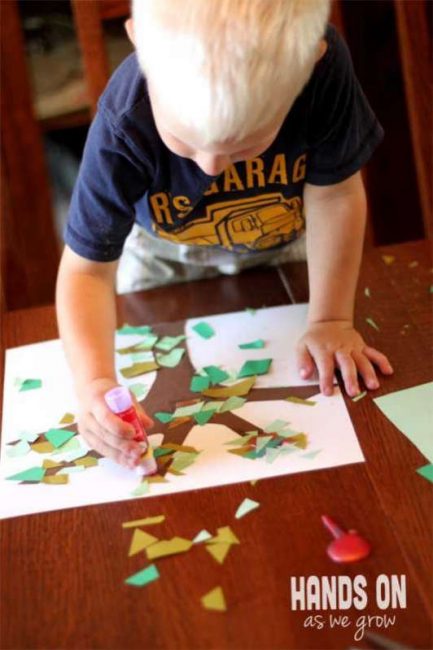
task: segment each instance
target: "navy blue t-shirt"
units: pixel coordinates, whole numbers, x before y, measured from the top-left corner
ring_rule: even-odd
[[[100,100],[97,114],[90,128],[66,226],[65,241],[79,256],[96,261],[114,261],[120,256],[124,242],[135,221],[155,237],[190,246],[220,247],[235,252],[251,254],[282,246],[293,240],[304,228],[302,195],[305,182],[317,185],[335,184],[351,176],[365,164],[383,136],[383,131],[364,95],[354,72],[349,52],[342,38],[331,25],[326,30],[327,51],[316,65],[309,81],[287,115],[276,138],[269,148],[258,157],[232,165],[217,176],[208,176],[192,161],[174,154],[164,145],[156,129],[144,78],[134,54],[130,55],[115,72]]]

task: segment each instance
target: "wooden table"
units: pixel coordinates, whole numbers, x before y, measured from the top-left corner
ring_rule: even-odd
[[[203,648],[234,649],[330,648],[367,647],[365,639],[360,645],[353,641],[355,619],[362,615],[396,615],[395,625],[387,630],[372,627],[372,631],[417,648],[431,648],[432,592],[432,486],[414,471],[427,462],[414,446],[386,420],[369,396],[358,402],[346,401],[366,458],[366,463],[260,481],[255,486],[245,483],[149,499],[87,507],[7,520],[2,523],[1,606],[0,648],[199,649]],[[396,370],[393,377],[382,380],[377,396],[431,380],[431,262],[427,242],[417,242],[371,251],[365,255],[359,286],[356,323],[363,334],[389,356]],[[307,300],[306,265],[294,264],[279,268],[252,270],[241,275],[164,288],[119,299],[120,320],[133,324],[172,321],[194,316]],[[123,585],[126,577],[143,566],[142,557],[127,558],[130,532],[121,528],[121,522],[142,517],[145,510],[146,515],[165,513],[166,521],[158,531],[162,535],[192,537],[200,530],[230,524],[243,542],[231,552],[222,567],[196,550],[158,562],[162,578],[141,590]],[[364,574],[368,581],[369,603],[365,611],[347,610],[353,625],[347,629],[314,629],[303,626],[308,612],[290,611],[289,576],[322,576]],[[319,521],[322,513],[328,513],[344,525],[361,531],[372,543],[373,553],[366,561],[352,565],[335,565],[324,554],[330,536]],[[53,306],[9,313],[4,318],[2,333],[5,348],[57,337]],[[407,609],[380,611],[375,604],[373,586],[379,574],[407,576]],[[217,584],[223,585],[229,609],[226,614],[204,611],[199,598]],[[236,522],[233,515],[242,498],[249,496],[262,504],[256,512]],[[381,329],[373,330],[364,319],[370,315]],[[395,255],[394,263],[387,266],[380,255]],[[310,612],[327,616],[330,612]]]

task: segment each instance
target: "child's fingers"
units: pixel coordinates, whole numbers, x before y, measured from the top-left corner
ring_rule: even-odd
[[[333,354],[320,351],[315,353],[313,351],[313,355],[318,371],[321,392],[325,395],[329,396],[333,394],[333,381],[334,365]]]
[[[137,413],[139,417],[141,423],[144,427],[146,430],[152,428],[154,424],[154,422],[141,407],[137,407]]]
[[[106,457],[113,459],[116,462],[126,467],[131,468],[135,466],[135,456],[131,456],[123,450],[113,446],[105,438],[100,435],[101,428],[97,425],[96,420],[91,416],[89,415],[81,422],[79,430],[88,444],[99,453]]]
[[[359,386],[357,376],[357,369],[354,360],[350,354],[346,352],[338,351],[335,354],[336,360],[341,373],[347,394],[352,397],[359,393]]]
[[[379,388],[379,382],[375,371],[373,366],[366,356],[362,353],[354,351],[352,355],[358,369],[359,373],[362,377],[366,387],[371,390]]]
[[[132,439],[123,437],[113,433],[100,425],[97,419],[90,412],[87,419],[87,425],[90,430],[102,440],[111,447],[120,451],[126,455],[136,457],[140,452],[140,448],[137,442]]]
[[[377,365],[383,374],[393,374],[393,369],[389,361],[386,356],[377,350],[369,346],[364,346],[363,352],[368,359]]]
[[[309,378],[312,374],[314,370],[314,362],[309,351],[307,347],[304,343],[299,343],[296,349],[296,359],[298,371],[300,375],[303,379]]]
[[[116,436],[122,439],[127,439],[131,440],[136,435],[133,426],[125,422],[111,412],[108,408],[103,400],[99,400],[91,405],[91,412],[100,426],[112,436]]]

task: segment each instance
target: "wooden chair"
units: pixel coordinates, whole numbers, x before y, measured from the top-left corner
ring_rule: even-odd
[[[59,252],[55,234],[48,177],[39,127],[34,115],[25,57],[23,38],[16,1],[1,3],[1,106],[1,225],[0,240],[1,268],[1,297],[4,311],[53,302],[55,282],[59,258]]]
[[[419,0],[415,2],[403,2],[399,0],[394,0],[395,10],[404,83],[410,123],[410,129],[416,167],[418,187],[426,235],[431,239],[433,235],[432,196],[432,181],[433,177],[432,160],[432,140],[431,133],[433,124],[432,115],[433,86],[432,81],[432,50],[431,33],[429,33],[427,11],[431,9],[431,4],[425,0]]]
[[[103,31],[103,21],[110,19],[129,16],[130,4],[128,0],[72,0],[72,4],[79,42],[83,58],[83,62],[88,91],[93,115],[96,111],[97,102],[110,76],[110,71]]]

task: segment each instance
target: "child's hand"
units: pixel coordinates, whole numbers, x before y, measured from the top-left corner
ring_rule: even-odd
[[[373,364],[377,365],[381,372],[387,375],[392,374],[393,370],[386,356],[377,350],[365,344],[364,340],[349,321],[329,321],[310,324],[297,345],[297,364],[300,375],[304,379],[309,378],[317,366],[321,392],[326,395],[333,395],[333,377],[335,365],[340,369],[346,390],[349,396],[356,396],[360,391],[358,380],[358,373],[362,377],[367,388],[376,389],[380,386]]]
[[[112,413],[106,404],[104,396],[107,391],[118,385],[114,380],[101,378],[90,383],[81,392],[81,398],[82,411],[78,420],[78,428],[79,432],[90,446],[103,455],[112,459],[122,465],[132,469],[137,465],[143,452],[138,442],[133,441],[135,433],[134,428]],[[139,418],[145,429],[152,426],[153,422],[139,405],[133,396],[134,404]]]

